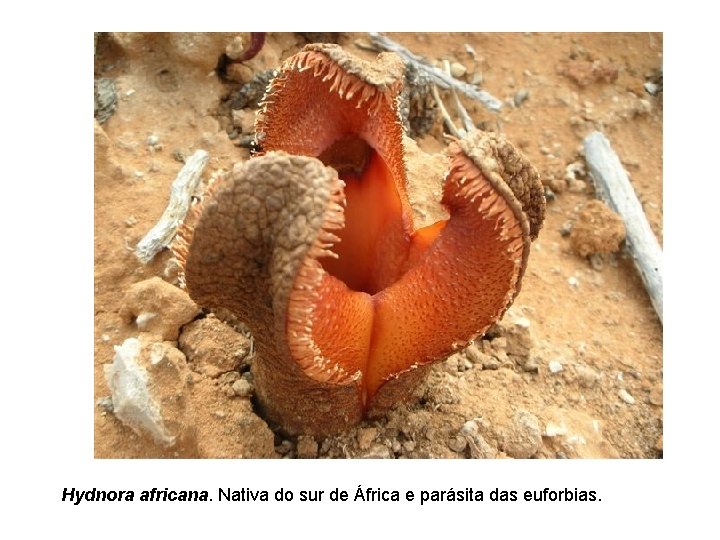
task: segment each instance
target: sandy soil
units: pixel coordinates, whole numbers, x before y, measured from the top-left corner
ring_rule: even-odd
[[[248,365],[252,358],[252,340],[240,323],[232,327],[213,315],[175,323],[176,337],[165,335],[167,350],[180,349],[157,368],[158,380],[174,381],[163,415],[176,444],[165,446],[125,426],[113,412],[103,367],[113,361],[114,346],[146,332],[127,308],[134,300],[131,286],[156,276],[175,286],[178,275],[167,250],[143,266],[131,250],[163,213],[171,184],[185,157],[202,148],[211,154],[202,182],[250,156],[248,149],[237,146],[249,132],[253,106],[232,113],[232,97],[241,84],[221,80],[213,69],[233,34],[100,34],[96,46],[95,77],[115,79],[117,106],[107,122],[95,124],[95,403],[95,457],[645,457],[662,457],[663,407],[662,329],[629,257],[623,251],[592,259],[579,255],[571,228],[594,197],[592,183],[583,175],[582,138],[596,128],[606,133],[631,178],[654,231],[662,243],[662,90],[651,95],[643,85],[661,83],[662,35],[644,34],[397,34],[389,36],[427,59],[457,61],[468,70],[461,78],[480,85],[506,103],[499,115],[463,98],[476,125],[487,130],[499,130],[520,147],[538,169],[549,194],[546,222],[532,251],[521,293],[501,323],[480,341],[436,366],[416,393],[416,400],[346,433],[318,441],[309,437],[285,438],[255,413]],[[316,36],[270,35],[261,53],[233,75],[242,78],[273,67]],[[418,138],[420,149],[437,153],[445,146],[439,116],[428,133]],[[375,54],[357,46],[362,34],[326,35],[361,57],[372,58]],[[172,325],[161,312],[160,321]]]

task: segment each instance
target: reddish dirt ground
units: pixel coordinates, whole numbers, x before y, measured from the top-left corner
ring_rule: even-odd
[[[626,168],[655,234],[663,242],[662,162],[663,93],[647,91],[645,83],[662,84],[663,41],[662,34],[389,34],[391,38],[430,60],[457,62],[467,70],[460,78],[476,83],[505,103],[497,115],[466,98],[461,99],[479,128],[503,132],[532,161],[550,192],[545,225],[533,246],[522,290],[494,336],[479,340],[473,352],[461,352],[438,364],[417,391],[417,399],[353,430],[325,439],[284,437],[271,431],[253,409],[251,384],[244,388],[245,364],[218,368],[219,361],[198,357],[196,350],[218,350],[248,339],[216,319],[207,330],[182,329],[179,347],[187,356],[187,384],[178,394],[184,405],[177,445],[165,448],[126,427],[101,401],[109,395],[103,367],[113,361],[114,347],[139,334],[136,322],[120,315],[130,286],[157,275],[172,284],[178,283],[167,249],[143,266],[131,250],[158,220],[167,204],[169,189],[185,157],[202,148],[211,156],[202,181],[249,157],[249,150],[237,146],[255,109],[237,112],[235,127],[224,99],[240,85],[220,80],[213,69],[233,34],[100,34],[96,45],[95,76],[115,79],[118,100],[116,110],[104,124],[95,123],[95,404],[95,456],[99,458],[156,457],[603,457],[645,458],[662,456],[663,408],[663,330],[629,256],[623,250],[592,262],[576,253],[567,231],[594,195],[591,179],[585,177],[581,144],[584,136],[596,129],[605,133]],[[271,33],[261,53],[248,63],[244,76],[274,67],[316,36]],[[421,149],[434,154],[447,146],[439,116],[428,133],[417,139]],[[369,40],[362,34],[327,35],[356,55],[370,60],[377,54],[356,45]],[[568,179],[568,168],[579,172]]]

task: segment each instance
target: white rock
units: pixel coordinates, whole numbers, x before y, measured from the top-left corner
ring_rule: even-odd
[[[169,342],[155,341],[145,333],[139,339],[131,338],[115,348],[116,353],[112,363],[104,366],[106,380],[111,392],[114,413],[119,420],[138,434],[149,434],[158,445],[166,446],[194,444],[196,424],[192,406],[185,395],[190,375],[184,354]]]
[[[553,360],[548,363],[548,369],[549,369],[551,373],[558,373],[563,370],[563,366],[562,363],[557,360]]]
[[[450,66],[450,70],[452,77],[459,78],[463,76],[467,73],[467,69],[464,65],[459,62],[453,62]]]
[[[626,403],[630,405],[632,405],[635,403],[635,399],[624,389],[621,389],[618,394],[621,399]]]
[[[141,342],[136,338],[129,338],[119,346],[115,346],[115,355],[112,364],[105,365],[105,376],[112,393],[113,412],[125,424],[139,434],[144,431],[150,433],[156,442],[165,446],[172,446],[175,442],[175,436],[168,432],[164,424],[159,405],[150,393],[149,388],[149,376],[147,371],[140,363]]]
[[[520,316],[521,317],[516,317],[513,321],[515,325],[519,326],[522,328],[529,328],[531,324],[531,322],[528,318]]]
[[[552,422],[548,422],[546,425],[545,431],[543,434],[544,436],[551,437],[563,436],[567,433],[568,429],[564,422],[556,423]]]
[[[579,286],[579,280],[574,276],[570,276],[572,277],[568,278],[568,283],[571,287],[576,288],[580,287]]]
[[[252,391],[252,386],[246,379],[240,379],[235,381],[232,385],[232,389],[235,395],[239,397],[247,397],[251,395]]]
[[[136,318],[136,325],[140,331],[148,331],[148,325],[152,319],[154,319],[157,315],[157,313],[147,312],[143,312],[138,314]]]

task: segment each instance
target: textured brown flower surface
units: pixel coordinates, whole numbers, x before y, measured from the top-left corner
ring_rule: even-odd
[[[310,45],[285,62],[270,88],[257,127],[265,153],[236,166],[231,176],[206,195],[194,225],[181,231],[175,250],[184,267],[186,286],[191,297],[203,307],[229,309],[253,328],[259,354],[252,367],[258,399],[268,418],[291,433],[328,434],[355,424],[364,417],[378,414],[410,394],[426,367],[477,337],[502,316],[517,294],[527,262],[530,242],[536,237],[544,217],[544,194],[535,169],[501,136],[479,132],[450,145],[451,164],[444,181],[442,202],[450,218],[416,230],[406,188],[406,171],[397,101],[402,84],[403,64],[396,55],[383,53],[372,64],[352,57],[336,45]]]

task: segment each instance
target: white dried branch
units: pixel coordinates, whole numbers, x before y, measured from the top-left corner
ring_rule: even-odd
[[[460,81],[436,67],[417,55],[382,34],[370,32],[369,36],[374,46],[383,50],[394,52],[401,56],[405,61],[411,63],[419,70],[427,74],[432,80],[434,84],[444,89],[454,88],[466,95],[481,102],[485,107],[494,112],[498,112],[502,107],[502,102],[487,92],[478,88],[477,86]]]
[[[171,185],[170,198],[167,206],[161,217],[154,227],[140,240],[135,249],[135,254],[142,263],[146,264],[151,261],[158,252],[170,245],[179,227],[183,222],[189,208],[192,197],[198,186],[203,171],[209,159],[209,154],[204,150],[197,150],[186,162]]]
[[[626,172],[608,140],[602,133],[595,131],[587,136],[583,141],[586,161],[598,195],[623,219],[627,233],[626,242],[627,250],[631,255],[639,272],[654,308],[662,325],[663,313],[662,250],[651,228]]]

